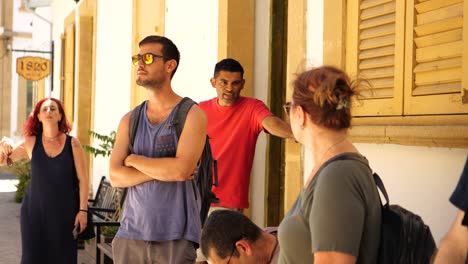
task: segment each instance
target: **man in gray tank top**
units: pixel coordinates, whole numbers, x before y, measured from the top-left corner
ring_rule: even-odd
[[[182,97],[174,93],[171,84],[171,80],[178,67],[180,55],[178,49],[169,39],[159,36],[148,36],[139,43],[140,50],[137,55],[132,56],[132,60],[137,69],[137,84],[146,88],[148,93],[148,99],[143,105],[143,111],[139,118],[133,145],[133,154],[128,153],[130,141],[129,133],[131,112],[127,113],[120,121],[113,151],[110,160],[110,180],[113,187],[127,187],[128,191],[119,230],[112,244],[114,263],[194,263],[196,257],[195,246],[199,244],[201,226],[199,214],[200,208],[197,189],[192,187],[191,180],[205,143],[207,119],[203,111],[195,104],[188,112],[184,127],[179,139],[172,122]]]

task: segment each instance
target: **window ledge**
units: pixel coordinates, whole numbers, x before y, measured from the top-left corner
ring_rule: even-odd
[[[372,143],[395,144],[418,146],[443,147],[454,148],[468,148],[468,115],[460,116],[439,116],[401,117],[355,118],[353,121],[353,126],[349,134],[352,141],[358,143]]]

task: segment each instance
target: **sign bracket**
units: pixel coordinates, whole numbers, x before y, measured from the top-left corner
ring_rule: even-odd
[[[12,52],[16,52],[31,53],[43,53],[50,54],[53,52],[49,51],[33,50],[28,50],[14,49],[9,50]]]

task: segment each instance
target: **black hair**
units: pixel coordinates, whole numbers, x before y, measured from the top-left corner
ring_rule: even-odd
[[[223,259],[229,257],[233,251],[233,256],[239,256],[238,252],[234,250],[236,242],[242,239],[248,240],[253,243],[259,239],[263,231],[248,218],[242,214],[238,212],[230,210],[217,210],[212,213],[206,221],[201,233],[201,248],[204,255],[209,257],[209,249],[213,249],[217,256]]]
[[[180,57],[180,53],[176,45],[169,39],[163,36],[151,35],[146,37],[138,43],[140,47],[145,44],[151,43],[156,44],[161,44],[162,46],[162,55],[164,56],[163,60],[165,62],[169,60],[174,60],[178,63],[177,64],[173,72],[172,73],[171,78],[173,77],[179,65]]]
[[[236,72],[240,72],[241,73],[241,77],[243,78],[244,70],[242,66],[237,60],[231,58],[227,58],[218,62],[215,66],[214,73],[214,75],[215,79],[219,74],[220,71]]]

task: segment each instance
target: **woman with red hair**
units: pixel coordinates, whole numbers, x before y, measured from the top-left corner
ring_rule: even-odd
[[[369,264],[377,263],[381,224],[381,205],[378,192],[367,160],[347,138],[347,132],[351,125],[351,105],[353,96],[358,94],[359,82],[352,81],[344,71],[330,66],[323,66],[300,73],[293,83],[292,101],[284,106],[289,115],[291,126],[295,139],[311,152],[313,158],[305,162],[313,162],[314,166],[294,204],[279,225],[278,238],[280,249],[279,263],[350,264],[354,263]]]
[[[44,98],[36,104],[27,121],[24,128],[24,139],[14,145],[5,140],[0,141],[0,166],[10,165],[15,161],[26,158],[31,160],[31,181],[22,202],[21,213],[22,263],[77,263],[76,241],[71,233],[76,226],[81,233],[85,228],[87,223],[87,211],[88,179],[86,168],[84,152],[77,138],[68,135],[70,129],[61,102],[54,98]]]

